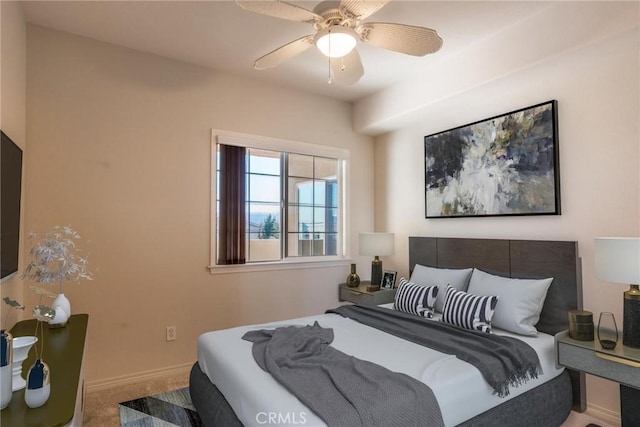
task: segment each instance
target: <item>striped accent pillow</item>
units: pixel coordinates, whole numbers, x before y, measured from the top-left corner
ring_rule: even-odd
[[[498,300],[498,296],[479,296],[466,293],[466,292],[457,290],[451,286],[447,286],[443,312],[441,320],[454,325],[468,329],[491,333],[491,322]]]
[[[438,290],[438,286],[422,286],[406,280],[404,277],[401,277],[394,301],[394,309],[427,318],[433,317],[433,312]]]

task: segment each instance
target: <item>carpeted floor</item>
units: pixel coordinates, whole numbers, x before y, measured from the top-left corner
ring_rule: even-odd
[[[126,427],[168,427],[172,426],[189,427],[199,427],[203,426],[201,421],[191,402],[188,388],[180,389],[159,394],[119,403],[120,421],[121,426]]]

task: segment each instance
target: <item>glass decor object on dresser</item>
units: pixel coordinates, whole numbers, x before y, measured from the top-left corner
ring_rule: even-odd
[[[618,334],[617,325],[615,319],[614,314],[610,312],[604,312],[600,313],[597,330],[598,339],[602,348],[607,349],[613,349],[617,346]]]

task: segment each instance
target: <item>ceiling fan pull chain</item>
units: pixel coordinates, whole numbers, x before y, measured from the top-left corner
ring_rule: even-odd
[[[332,83],[331,74],[331,50],[332,40],[333,39],[329,38],[328,46],[328,50],[329,54],[327,58],[328,58],[328,71],[329,73],[328,84],[330,84]],[[329,31],[329,35],[331,33],[330,29]]]

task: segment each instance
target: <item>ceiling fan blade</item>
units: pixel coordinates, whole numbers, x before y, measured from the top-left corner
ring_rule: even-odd
[[[357,31],[363,40],[373,45],[398,52],[416,56],[421,56],[438,51],[441,47],[443,42],[435,30],[427,28],[393,23],[365,23],[357,27]]]
[[[280,47],[269,53],[261,57],[254,62],[254,68],[260,70],[275,67],[277,66],[286,60],[295,56],[301,53],[310,47],[314,45],[314,35],[309,35],[298,39]]]
[[[356,49],[353,49],[352,52],[345,56],[340,58],[332,58],[330,59],[333,76],[337,82],[346,85],[351,85],[357,83],[364,73],[362,61]]]
[[[352,14],[355,19],[363,20],[375,13],[387,4],[389,0],[341,0],[340,9],[346,17],[351,18],[348,14]]]
[[[323,18],[317,14],[311,11],[298,6],[277,0],[248,1],[236,0],[236,3],[245,10],[269,16],[296,22],[315,23],[323,20]]]

